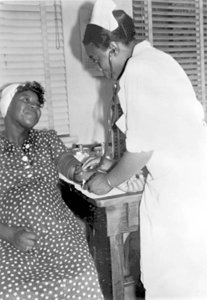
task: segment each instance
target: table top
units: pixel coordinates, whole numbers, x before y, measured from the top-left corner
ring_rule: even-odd
[[[98,207],[106,207],[115,205],[120,204],[127,203],[131,203],[137,201],[138,203],[141,199],[142,195],[142,191],[135,193],[126,193],[118,195],[108,196],[106,195],[100,198],[88,198],[87,201]]]
[[[114,205],[126,203],[131,203],[136,201],[140,202],[142,195],[143,191],[141,191],[134,193],[125,193],[120,190],[116,188],[110,191],[108,194],[101,196],[96,195],[92,193],[90,193],[86,190],[82,189],[82,187],[69,180],[61,174],[60,173],[60,178],[66,182],[72,184],[79,191],[84,195],[86,196],[88,202],[89,202],[98,207],[108,207]]]

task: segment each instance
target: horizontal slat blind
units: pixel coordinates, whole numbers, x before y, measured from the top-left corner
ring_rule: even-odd
[[[206,64],[207,54],[206,41],[207,37],[206,20],[206,0],[133,0],[133,13],[136,29],[137,39],[139,40],[148,39],[155,47],[164,51],[172,55],[182,66],[191,80],[198,99],[202,103],[207,116],[206,102],[207,104],[206,89],[207,83]]]
[[[55,129],[63,138],[67,145],[67,137],[69,134],[69,123],[68,100],[66,80],[64,45],[64,41],[62,23],[61,1],[0,1],[0,66],[1,70],[0,75],[0,89],[2,89],[7,85],[14,82],[37,81],[41,83],[46,90],[46,103],[42,111],[42,116],[39,123],[36,127],[40,129],[44,128],[51,129]],[[1,117],[0,122],[0,130],[3,130],[3,121]]]

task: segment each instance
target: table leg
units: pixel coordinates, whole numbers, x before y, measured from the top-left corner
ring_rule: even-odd
[[[122,234],[119,234],[108,237],[110,238],[111,264],[112,272],[112,284],[113,296],[113,300],[124,300],[124,276],[123,272],[124,268],[124,253],[123,236]]]
[[[109,238],[107,235],[105,212],[104,210],[97,210],[94,219],[94,223],[89,233],[88,239],[89,247],[96,265],[97,270],[99,275],[99,280],[100,284],[105,300],[113,300],[112,291],[111,266],[110,243]]]

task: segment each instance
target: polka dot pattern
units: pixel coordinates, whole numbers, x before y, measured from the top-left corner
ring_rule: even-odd
[[[54,160],[63,152],[69,151],[58,137],[55,131],[41,131],[32,129],[27,140],[23,144],[21,148],[16,146],[1,135],[0,140],[0,221],[11,226],[26,226],[35,232],[38,237],[37,245],[29,252],[22,252],[6,241],[0,240],[0,300],[21,300],[60,300],[64,299],[85,300],[93,299],[104,300],[99,286],[97,273],[84,235],[78,224],[76,219],[63,200],[57,186],[59,174]]]

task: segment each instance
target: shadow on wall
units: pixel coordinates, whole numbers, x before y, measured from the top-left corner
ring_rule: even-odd
[[[79,13],[77,15],[77,19],[75,24],[71,30],[71,37],[68,44],[74,56],[82,65],[84,69],[88,72],[90,76],[93,76],[98,83],[96,86],[99,88],[98,93],[98,98],[95,105],[93,109],[93,118],[94,124],[100,124],[105,130],[105,140],[106,138],[108,125],[107,120],[107,116],[108,110],[112,97],[112,84],[110,80],[104,77],[101,72],[95,69],[90,60],[87,56],[85,52],[83,44],[82,45],[83,34],[85,30],[85,27],[90,18],[91,13],[93,8],[93,3],[89,2],[85,2],[79,9]],[[97,136],[96,131],[99,126],[94,126],[94,130],[93,137]]]

